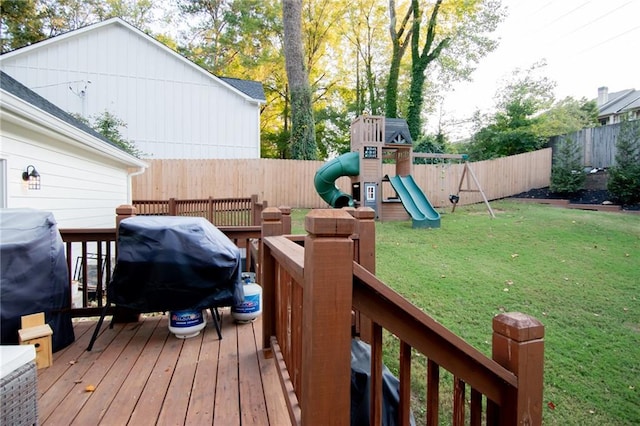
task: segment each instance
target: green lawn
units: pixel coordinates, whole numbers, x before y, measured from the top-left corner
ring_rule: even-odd
[[[491,320],[497,313],[517,311],[537,317],[545,326],[545,362],[544,423],[548,425],[612,425],[639,424],[640,418],[640,215],[572,210],[541,205],[506,202],[492,202],[497,218],[491,220],[484,205],[460,207],[453,213],[443,213],[440,229],[411,229],[411,221],[377,223],[377,275],[387,284],[487,355],[491,353]],[[394,371],[396,362],[393,342],[385,351],[385,362]],[[294,211],[294,232],[302,233],[302,218],[307,211]],[[420,405],[413,410],[417,418],[422,416]],[[422,387],[424,381],[418,378],[416,384]],[[423,399],[418,390],[417,401]]]

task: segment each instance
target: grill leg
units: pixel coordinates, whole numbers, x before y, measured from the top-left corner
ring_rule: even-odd
[[[215,327],[218,335],[219,340],[221,340],[222,339],[220,323],[221,321],[221,316],[217,307],[211,307],[210,309]]]
[[[95,328],[91,339],[88,348],[87,346],[87,351],[91,351],[96,340],[100,329],[104,320],[108,307],[109,307],[109,303],[105,303],[105,304],[102,310],[101,315],[97,324]]]

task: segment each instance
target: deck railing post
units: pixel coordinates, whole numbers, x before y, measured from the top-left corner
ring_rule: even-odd
[[[346,425],[350,424],[350,382],[351,326],[353,265],[353,241],[350,237],[353,233],[356,220],[343,210],[313,210],[305,217],[305,228],[308,234],[305,238],[302,331],[303,338],[301,374],[301,391],[299,397],[303,425],[319,424]]]
[[[258,195],[256,194],[252,194],[250,200],[251,198],[250,204],[251,202],[250,211],[251,216],[250,218],[251,222],[250,225],[259,225],[261,220],[261,212],[259,208],[258,207]]]
[[[137,215],[137,208],[131,205],[126,205],[121,205],[116,208],[116,218],[115,222],[116,228],[116,233],[120,223],[123,219]]]
[[[520,313],[515,312],[500,314],[493,318],[492,354],[495,361],[515,374],[518,378],[518,387],[517,392],[511,392],[507,395],[508,403],[501,407],[500,418],[500,424],[507,425],[542,425],[542,419],[544,352],[544,326],[536,318]]]
[[[175,198],[171,198],[169,199],[168,208],[168,214],[171,216],[176,216],[177,214],[176,200]]]
[[[207,218],[210,223],[215,224],[214,219],[215,221],[214,214],[214,201],[213,197],[210,196],[208,199],[207,206]]]
[[[291,207],[287,206],[280,206],[279,208],[282,213],[283,233],[284,234],[291,234],[292,225],[291,212]]]
[[[366,207],[361,207],[349,212],[356,220],[354,233],[358,239],[357,248],[354,260],[374,275],[375,273],[375,212],[372,208]],[[367,343],[371,343],[372,323],[370,319],[356,311],[355,319],[356,323],[356,329],[361,339]]]
[[[262,225],[261,234],[259,270],[258,271],[259,281],[262,286],[263,296],[263,312],[262,316],[263,336],[263,349],[269,348],[271,336],[276,334],[275,326],[276,326],[275,292],[276,280],[276,265],[275,261],[270,255],[270,250],[264,243],[265,237],[275,236],[283,234],[282,214],[278,208],[267,208],[262,211]]]

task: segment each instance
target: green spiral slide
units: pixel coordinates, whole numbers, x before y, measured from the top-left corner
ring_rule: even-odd
[[[322,199],[334,208],[351,207],[355,205],[352,196],[341,191],[335,184],[336,179],[342,176],[355,176],[359,175],[359,152],[351,152],[342,155],[324,164],[316,173],[314,179],[314,183],[316,190]]]

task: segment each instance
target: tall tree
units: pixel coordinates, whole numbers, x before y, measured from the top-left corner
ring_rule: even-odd
[[[426,77],[425,70],[430,63],[437,59],[441,52],[445,48],[450,44],[451,40],[450,36],[445,37],[436,42],[436,33],[438,14],[443,0],[437,0],[433,7],[428,21],[426,38],[421,48],[420,46],[421,38],[420,36],[422,19],[420,5],[418,0],[412,0],[413,20],[413,27],[411,41],[411,56],[412,60],[411,75],[411,82],[409,94],[409,102],[407,114],[407,123],[412,137],[415,141],[420,137],[421,131],[421,117],[423,101],[423,90]]]
[[[491,122],[483,126],[478,125],[479,131],[474,135],[468,151],[469,155],[474,161],[518,154],[535,150],[540,148],[547,138],[539,133],[540,113],[550,108],[554,101],[553,92],[556,83],[544,76],[537,73],[545,64],[541,62],[532,65],[528,70],[517,69],[513,71],[512,78],[504,83],[498,90],[495,98],[498,111],[490,118]]]
[[[422,123],[421,116],[425,108],[425,89],[430,88],[433,93],[452,81],[469,78],[470,74],[479,60],[496,47],[497,43],[488,36],[505,16],[499,0],[447,0],[425,1],[411,0],[401,23],[397,24],[397,12],[394,0],[389,2],[390,30],[392,45],[392,54],[387,85],[385,112],[389,116],[397,116],[404,107],[398,100],[404,98],[408,99],[405,112],[411,133],[415,140],[420,138]],[[409,44],[411,48],[411,65],[409,71],[410,88],[407,96],[398,97],[402,80],[402,56]]]
[[[0,31],[2,44],[1,49],[3,53],[11,50],[37,42],[45,38],[42,22],[41,18],[36,8],[36,0],[3,0],[0,4]]]
[[[311,100],[311,89],[305,64],[301,28],[302,0],[282,0],[284,39],[284,49],[287,78],[290,92],[292,125],[291,130],[291,156],[295,159],[317,159],[317,153],[313,114]]]
[[[382,101],[384,95],[378,82],[382,74],[376,68],[377,63],[382,62],[378,59],[385,56],[386,46],[382,45],[384,38],[380,33],[380,28],[378,24],[383,18],[385,10],[378,0],[358,0],[349,7],[346,14],[347,22],[345,26],[345,37],[354,46],[356,53],[356,114],[361,115],[365,110],[374,115],[379,115],[382,111]]]
[[[395,118],[398,116],[398,89],[400,73],[400,67],[402,60],[410,41],[413,28],[411,24],[411,19],[413,12],[413,3],[412,1],[404,16],[398,27],[396,6],[394,0],[389,0],[389,30],[392,46],[391,58],[386,88],[385,107],[385,113],[386,117]]]

